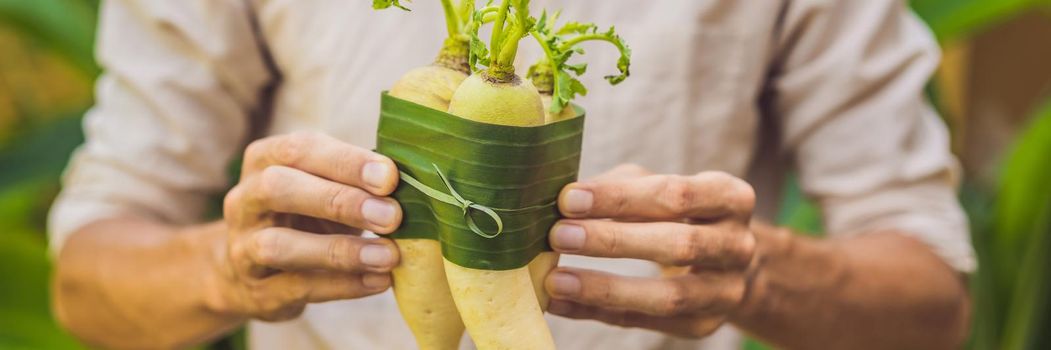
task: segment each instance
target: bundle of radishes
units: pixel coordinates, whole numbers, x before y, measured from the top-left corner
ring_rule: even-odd
[[[427,107],[385,107],[384,115],[399,115],[386,121],[381,117],[379,152],[390,155],[402,170],[402,185],[394,196],[402,202],[407,217],[425,224],[405,225],[392,235],[401,253],[402,264],[393,271],[394,290],[401,312],[422,349],[456,349],[465,327],[479,349],[554,349],[553,341],[542,314],[548,300],[543,290],[543,279],[557,264],[557,254],[536,247],[547,247],[544,235],[558,216],[555,202],[528,205],[524,199],[514,208],[489,207],[494,204],[459,194],[455,184],[473,184],[490,177],[505,192],[487,192],[486,198],[526,198],[557,198],[559,186],[505,183],[493,175],[515,170],[514,158],[533,159],[529,166],[549,160],[552,168],[544,170],[561,185],[575,180],[582,122],[563,122],[583,115],[569,104],[575,96],[587,94],[584,85],[574,77],[585,73],[586,65],[568,63],[573,54],[584,53],[577,45],[590,40],[608,41],[620,50],[619,75],[606,77],[614,85],[628,76],[630,51],[612,29],[600,33],[594,25],[571,22],[556,28],[557,13],[549,17],[545,11],[539,19],[530,16],[528,0],[507,0],[477,8],[472,0],[441,0],[449,34],[433,64],[408,71],[389,91],[391,106],[406,101]],[[442,147],[468,141],[462,147],[482,143],[462,159],[452,159],[405,140],[443,128],[440,119],[451,115],[468,121],[447,120],[450,127],[418,142],[426,143],[450,135]],[[518,75],[513,64],[522,38],[534,37],[546,55],[529,69],[527,81]],[[374,0],[374,8],[403,7],[397,0]],[[483,25],[492,25],[492,34],[487,43],[477,35]],[[505,222],[533,222],[547,227],[504,226]],[[509,236],[526,232],[541,232],[540,240]],[[525,254],[511,259],[492,259],[493,254]],[[466,164],[455,173],[438,164]],[[432,200],[419,207],[423,195]],[[422,180],[425,169],[430,183]],[[425,126],[417,131],[404,129]],[[410,161],[417,165],[409,171]],[[477,235],[468,238],[453,235]],[[478,223],[483,218],[493,222]]]

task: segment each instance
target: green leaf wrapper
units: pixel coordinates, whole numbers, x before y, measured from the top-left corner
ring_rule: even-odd
[[[488,270],[507,270],[526,266],[538,253],[550,249],[547,240],[548,231],[559,217],[556,201],[561,188],[577,179],[584,122],[583,111],[575,106],[578,117],[547,125],[532,127],[503,126],[472,121],[393,97],[383,93],[376,151],[393,159],[400,171],[430,188],[448,194],[454,192],[464,199],[495,211],[502,221],[502,231],[491,238],[470,229],[468,221],[473,221],[480,230],[490,234],[498,232],[497,224],[490,215],[480,210],[470,210],[435,199],[402,180],[393,196],[401,205],[404,214],[401,226],[390,236],[397,239],[420,238],[440,240],[445,259],[464,267]],[[452,188],[448,188],[439,175],[436,167],[444,174]]]

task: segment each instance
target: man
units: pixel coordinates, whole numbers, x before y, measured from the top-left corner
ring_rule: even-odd
[[[548,318],[558,346],[569,349],[735,348],[743,331],[777,346],[792,348],[954,348],[965,338],[969,314],[964,276],[975,268],[964,217],[953,195],[957,172],[943,125],[922,97],[922,88],[939,59],[935,42],[903,2],[850,0],[700,1],[619,1],[533,1],[534,9],[564,7],[563,18],[615,26],[634,48],[633,77],[613,90],[600,83],[601,69],[612,69],[616,55],[596,45],[589,54],[591,95],[578,102],[588,108],[582,179],[564,188],[558,205],[566,217],[552,229],[550,242],[566,259],[544,284],[554,298]],[[415,1],[412,13],[372,12],[367,1],[335,0],[291,1],[113,1],[102,4],[98,54],[106,72],[99,80],[97,106],[85,117],[86,143],[74,156],[51,216],[52,246],[57,258],[54,307],[62,324],[88,343],[114,348],[179,347],[206,342],[249,321],[249,342],[254,349],[317,348],[413,348],[413,342],[387,289],[398,256],[390,241],[359,232],[389,233],[399,225],[400,207],[388,196],[399,180],[391,160],[367,150],[374,146],[379,94],[402,73],[431,60],[441,42],[442,20],[436,1]],[[829,239],[808,239],[769,224],[786,171],[794,168],[804,191],[821,205]],[[222,221],[202,223],[206,198],[223,190],[227,162],[242,153],[241,179],[225,197]],[[253,273],[262,268],[280,272],[264,279]]]

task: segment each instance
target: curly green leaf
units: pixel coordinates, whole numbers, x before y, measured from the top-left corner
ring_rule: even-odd
[[[573,76],[581,76],[587,71],[587,64],[574,64],[568,62],[574,54],[584,54],[584,50],[577,45],[586,41],[605,41],[616,47],[620,53],[616,67],[620,74],[604,77],[612,86],[621,83],[630,75],[630,61],[631,51],[620,36],[616,34],[615,28],[611,27],[604,32],[600,32],[595,24],[570,21],[556,30],[555,20],[558,16],[558,11],[551,17],[544,11],[531,34],[537,40],[546,55],[531,67],[529,77],[540,90],[552,92],[551,112],[558,113],[576,96],[586,94],[587,90],[581,82]]]

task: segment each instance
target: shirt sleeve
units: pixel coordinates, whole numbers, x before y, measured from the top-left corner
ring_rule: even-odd
[[[777,59],[771,85],[775,96],[773,106],[781,125],[783,147],[794,155],[802,189],[822,207],[826,232],[835,235],[848,235],[883,229],[895,229],[914,235],[932,247],[949,265],[962,272],[973,272],[976,266],[966,218],[956,198],[959,167],[949,148],[950,143],[945,125],[926,101],[923,88],[939,62],[940,53],[931,33],[902,1],[832,0],[789,1],[783,15],[781,31],[777,35]]]
[[[102,218],[132,214],[178,224],[200,221],[207,197],[221,190],[226,186],[226,165],[244,143],[248,133],[250,116],[257,112],[261,95],[272,77],[254,29],[247,2],[228,0],[144,1],[114,0],[102,2],[97,43],[97,57],[104,70],[96,85],[96,103],[85,116],[83,123],[86,142],[76,150],[63,176],[63,188],[49,214],[49,231],[51,252],[57,254],[68,236],[84,225]]]

